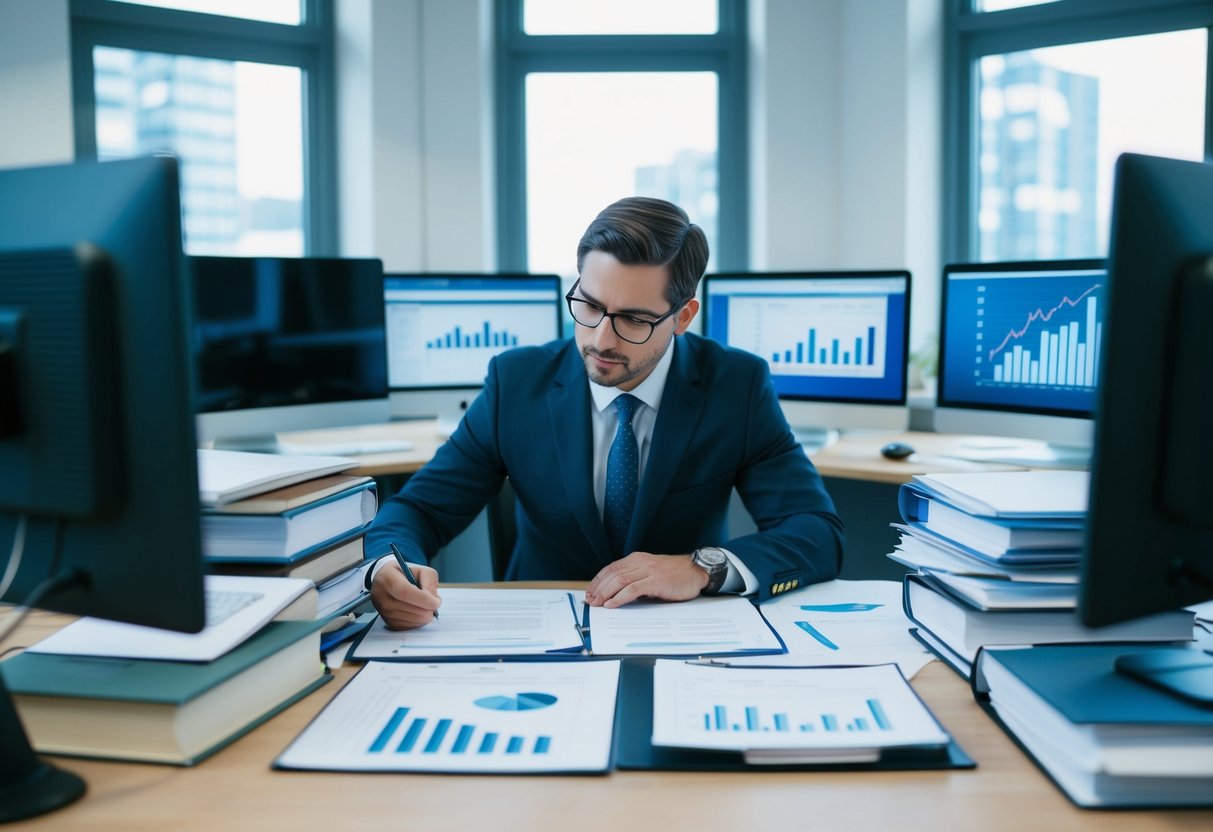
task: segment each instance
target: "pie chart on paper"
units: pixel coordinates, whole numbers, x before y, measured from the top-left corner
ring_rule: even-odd
[[[475,705],[485,709],[501,711],[521,711],[541,709],[553,705],[557,700],[556,696],[548,693],[536,692],[524,692],[513,696],[509,695],[496,695],[483,697],[474,701]]]

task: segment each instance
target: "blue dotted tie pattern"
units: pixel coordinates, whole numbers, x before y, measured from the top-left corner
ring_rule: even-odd
[[[617,557],[627,554],[624,550],[638,488],[639,448],[632,426],[632,418],[640,401],[629,394],[622,394],[616,398],[614,403],[618,414],[618,428],[608,454],[606,476],[603,520],[613,555]]]

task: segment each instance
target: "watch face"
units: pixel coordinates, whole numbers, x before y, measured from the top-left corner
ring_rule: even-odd
[[[717,548],[703,548],[696,552],[697,560],[707,566],[715,566],[726,563],[727,559],[723,551]]]

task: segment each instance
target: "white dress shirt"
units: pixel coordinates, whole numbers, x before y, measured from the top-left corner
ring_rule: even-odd
[[[653,431],[677,341],[677,337],[671,339],[670,345],[647,377],[635,389],[624,391],[616,387],[604,387],[587,380],[593,404],[591,411],[593,452],[593,483],[595,500],[600,516],[603,512],[607,462],[610,447],[614,440],[618,425],[617,411],[613,404],[616,398],[627,391],[642,403],[633,414],[632,427],[638,444],[639,456],[638,482],[643,482]],[[730,551],[722,549],[728,557],[728,573],[720,591],[747,595],[757,591],[757,578]]]

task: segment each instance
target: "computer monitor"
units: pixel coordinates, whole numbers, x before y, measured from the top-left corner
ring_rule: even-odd
[[[509,273],[484,274],[388,273],[383,280],[383,301],[386,306],[389,378],[392,418],[438,418],[443,432],[450,431],[482,387],[490,359],[512,347],[543,344],[560,337],[563,299],[558,275]]]
[[[199,632],[205,619],[187,298],[183,278],[177,164],[170,158],[156,158],[0,171],[0,601],[183,631]],[[76,799],[85,789],[80,778],[40,762],[33,754],[6,689],[0,685],[0,821],[40,814]]]
[[[962,444],[961,455],[971,459],[1048,467],[1082,468],[1088,466],[1092,437],[1092,418],[1098,381],[1107,274],[1104,260],[1074,260],[946,265],[943,274],[938,379],[934,426],[937,432],[981,435]]]
[[[839,430],[862,429],[896,431],[908,428],[906,393],[911,275],[907,270],[857,271],[709,274],[703,279],[703,331],[705,336],[765,358],[788,422],[803,444],[818,447],[837,437]]]
[[[1086,538],[1081,570],[1079,613],[1083,622],[1096,627],[1213,598],[1213,376],[1213,165],[1127,154],[1117,161],[1114,186],[1107,313]],[[1199,688],[1213,701],[1213,657],[1187,649],[1177,657],[1191,669],[1166,675]]]
[[[193,328],[198,380],[198,437],[220,448],[263,451],[284,451],[275,434],[283,432],[379,423],[389,420],[382,264],[378,259],[304,258],[189,257],[193,281],[195,318]],[[308,445],[312,453],[324,453],[322,446]]]

